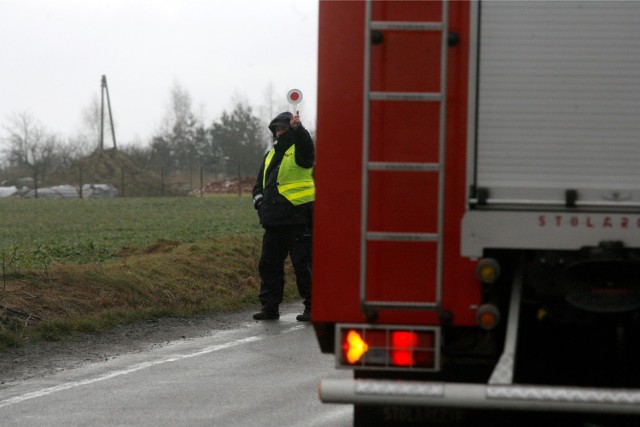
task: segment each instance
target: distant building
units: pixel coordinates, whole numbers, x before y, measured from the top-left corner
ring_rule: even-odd
[[[113,185],[109,184],[84,184],[82,188],[82,192],[83,198],[106,198],[117,197],[118,191]]]
[[[61,185],[57,186],[39,188],[37,191],[37,198],[42,199],[76,199],[80,197],[80,193],[77,187],[69,185]],[[112,184],[84,184],[82,187],[82,198],[108,198],[117,197],[118,193],[117,189]],[[31,189],[22,197],[31,199],[36,198],[36,194],[35,190]]]
[[[0,187],[0,198],[4,198],[13,196],[17,194],[18,194],[18,188],[14,186],[10,186],[8,187]]]
[[[77,190],[74,186],[68,185],[61,185],[57,186],[39,188],[37,191],[37,198],[42,199],[70,199],[79,198],[79,194]],[[36,198],[36,192],[33,188],[24,195],[24,199],[25,198],[31,199]]]

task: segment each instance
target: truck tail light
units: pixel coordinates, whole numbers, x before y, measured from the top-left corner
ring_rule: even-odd
[[[500,276],[500,265],[495,259],[491,258],[483,258],[478,264],[476,269],[476,273],[477,277],[482,283],[491,284],[496,282]]]
[[[363,368],[372,369],[388,369],[437,370],[439,361],[438,352],[439,328],[418,327],[410,328],[382,327],[378,326],[372,327],[359,325],[355,326],[339,326],[339,333],[335,335],[340,340],[338,348],[342,349],[337,355],[337,363],[339,367]]]
[[[500,320],[500,311],[495,305],[491,304],[484,304],[478,308],[476,313],[476,317],[478,324],[482,329],[487,330],[491,330],[495,328],[498,324]]]
[[[390,354],[392,365],[399,366],[411,366],[415,364],[415,361],[413,355],[413,349],[417,347],[417,333],[412,331],[391,331],[391,345]]]
[[[347,362],[351,364],[357,363],[367,351],[368,347],[367,343],[363,340],[361,336],[358,332],[354,330],[350,330],[347,334],[346,339],[343,345],[343,349],[345,356]]]

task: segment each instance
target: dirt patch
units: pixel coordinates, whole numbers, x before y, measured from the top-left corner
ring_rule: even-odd
[[[147,254],[163,252],[161,253],[168,253],[172,251],[182,243],[178,241],[171,241],[162,239],[153,243],[147,247],[143,252]]]

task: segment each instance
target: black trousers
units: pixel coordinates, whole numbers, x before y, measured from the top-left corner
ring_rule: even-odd
[[[259,266],[259,271],[261,279],[261,286],[259,296],[263,309],[276,311],[283,298],[284,285],[285,281],[284,266],[286,258],[290,256],[294,268],[299,295],[303,298],[305,307],[310,308],[311,300],[311,237],[310,230],[304,225],[288,225],[284,226],[266,226],[263,238],[262,251]]]

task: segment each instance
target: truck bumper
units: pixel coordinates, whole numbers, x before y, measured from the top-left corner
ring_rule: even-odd
[[[636,415],[640,414],[640,389],[613,389],[524,385],[500,385],[464,383],[450,383],[386,380],[358,379],[326,379],[319,384],[319,398],[325,403],[344,403],[370,405],[390,405],[446,407],[469,409],[483,409],[596,413]]]

